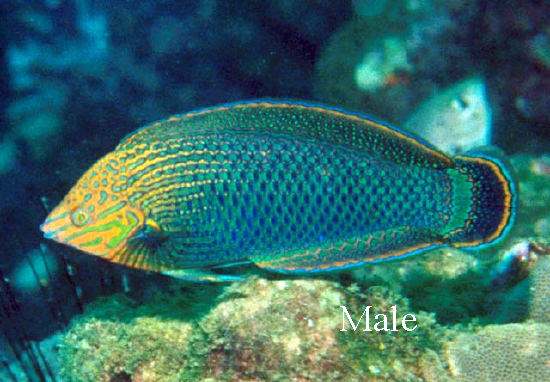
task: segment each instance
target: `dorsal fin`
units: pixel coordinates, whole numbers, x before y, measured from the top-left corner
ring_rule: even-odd
[[[378,157],[402,164],[418,165],[439,168],[446,168],[453,165],[452,160],[427,142],[404,131],[366,116],[320,105],[286,101],[259,100],[240,103],[229,104],[174,116],[151,124],[140,129],[123,139],[116,150],[123,150],[141,143],[154,143],[160,140],[181,139],[192,135],[230,132],[241,133],[251,133],[258,132],[276,135],[284,135],[300,139],[313,139],[359,151],[367,152]]]

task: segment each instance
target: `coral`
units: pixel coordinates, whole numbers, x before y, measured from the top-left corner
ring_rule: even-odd
[[[152,381],[175,381],[185,377],[188,380],[195,379],[201,371],[201,365],[194,364],[193,357],[199,358],[202,342],[201,331],[191,322],[185,322],[173,317],[151,316],[148,307],[137,308],[133,302],[121,296],[116,296],[109,300],[89,308],[88,315],[75,322],[71,330],[65,335],[60,346],[61,376],[67,381],[122,381],[129,380]],[[161,314],[166,311],[159,306],[155,312]]]
[[[393,290],[409,299],[413,310],[420,310],[435,313],[440,324],[453,324],[461,322],[468,322],[475,318],[481,318],[488,315],[487,306],[487,297],[490,290],[486,279],[487,271],[486,266],[470,253],[452,248],[446,248],[439,250],[432,251],[423,256],[416,256],[397,262],[376,264],[371,266],[354,269],[351,274],[358,283],[370,285],[375,284],[388,286]]]
[[[425,273],[435,277],[439,277],[445,280],[454,280],[465,276],[470,273],[479,273],[483,271],[477,259],[472,254],[453,248],[449,248],[436,251],[430,256],[418,261],[419,265],[423,268]]]
[[[550,259],[547,255],[539,259],[532,272],[530,280],[529,318],[536,322],[550,324]]]
[[[458,381],[500,381],[504,382],[527,381],[545,381],[550,380],[550,326],[543,324],[510,324],[488,326],[474,334],[464,334],[447,344],[447,361],[450,366],[451,375]]]
[[[203,329],[209,336],[211,344],[219,344],[210,350],[207,360],[208,369],[216,375],[231,379],[267,379],[273,373],[284,375],[286,379],[313,379],[326,378],[355,379],[360,377],[373,379],[394,378],[400,379],[415,378],[417,371],[418,349],[437,348],[437,336],[444,332],[429,315],[421,314],[417,317],[419,328],[412,332],[401,331],[395,336],[382,332],[340,332],[342,321],[342,304],[355,315],[369,305],[379,312],[387,312],[392,305],[397,305],[400,312],[409,311],[407,302],[383,288],[370,288],[364,295],[353,289],[344,289],[333,283],[318,280],[269,282],[260,279],[244,284],[234,284],[226,293],[247,297],[239,299],[230,299],[218,304],[202,322]]]
[[[447,369],[440,357],[439,354],[432,350],[428,349],[424,353],[420,358],[419,365],[422,371],[422,376],[425,381],[430,382],[452,382],[453,380],[449,374]]]
[[[442,344],[455,334],[451,331],[440,326],[436,322],[434,314],[422,312],[415,314],[419,327],[411,332],[400,332],[395,336],[371,332],[367,335],[351,337],[347,336],[342,346],[345,354],[344,362],[354,373],[350,374],[351,379],[359,379],[366,374],[372,379],[393,380],[401,381],[408,380],[421,380],[420,376],[424,374],[424,366],[421,361],[424,354],[439,351]],[[357,294],[358,299],[351,305],[355,311],[359,311],[360,306],[372,305],[378,309],[386,311],[395,302],[401,311],[415,311],[408,307],[406,300],[395,295],[382,287],[370,287],[365,294]]]
[[[78,348],[63,348],[61,360],[64,364],[62,374],[66,376],[69,381],[105,381],[124,380],[132,375],[132,380],[153,381],[169,381],[175,372],[182,376],[192,377],[196,371],[193,364],[188,362],[190,356],[197,348],[191,349],[189,338],[196,332],[192,325],[176,321],[169,322],[161,321],[149,317],[135,318],[131,324],[90,320],[78,330],[74,330],[64,342],[78,342]],[[74,356],[75,352],[81,355],[93,353],[93,357],[83,359],[78,356]],[[109,352],[97,352],[93,349],[110,349]],[[128,338],[131,338],[131,347],[128,347]],[[198,346],[195,340],[192,345]]]
[[[233,284],[222,297],[222,301],[201,321],[201,326],[208,336],[211,347],[206,358],[207,370],[216,378],[244,380],[276,380],[286,375],[292,378],[341,378],[346,370],[341,360],[342,351],[338,345],[339,340],[337,326],[341,321],[341,310],[339,306],[345,304],[345,291],[337,288],[333,284],[320,281],[287,281],[269,282],[259,279],[243,284]]]
[[[209,309],[190,302],[182,291],[175,295],[159,295],[147,304],[138,306],[129,299],[118,297],[98,303],[73,325],[62,342],[60,349],[63,376],[68,381],[103,381],[126,380],[156,381],[189,380],[309,380],[316,379],[365,380],[419,380],[423,372],[419,359],[426,352],[440,350],[442,342],[449,338],[452,332],[437,325],[432,315],[415,312],[417,328],[410,332],[402,329],[397,332],[350,330],[340,331],[343,319],[341,305],[346,306],[356,323],[367,305],[372,305],[370,322],[378,322],[374,314],[390,312],[391,306],[396,305],[400,316],[411,312],[406,300],[380,287],[372,287],[362,294],[356,287],[344,288],[335,283],[321,280],[269,281],[257,278],[251,278],[244,282],[231,284]]]

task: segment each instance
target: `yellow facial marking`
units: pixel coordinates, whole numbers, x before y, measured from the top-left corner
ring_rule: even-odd
[[[111,186],[116,180],[113,166],[109,172],[100,170],[106,167],[105,163],[111,165],[109,154],[98,162],[88,170],[67,195],[63,201],[50,213],[41,228],[46,237],[97,256],[109,256],[120,251],[130,237],[145,221],[144,214],[138,209],[131,206],[124,193],[112,193]]]

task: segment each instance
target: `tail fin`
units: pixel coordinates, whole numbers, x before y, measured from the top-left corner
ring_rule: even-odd
[[[459,170],[468,176],[468,181],[471,185],[472,199],[468,213],[469,218],[464,229],[456,231],[449,238],[453,246],[465,248],[480,248],[496,242],[505,236],[511,228],[515,218],[517,198],[516,187],[508,166],[501,160],[496,157],[486,155],[481,152],[465,156],[456,156],[454,160]]]

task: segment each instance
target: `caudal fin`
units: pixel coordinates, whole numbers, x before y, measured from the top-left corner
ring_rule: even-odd
[[[505,236],[511,228],[515,218],[517,198],[516,187],[508,168],[501,160],[494,157],[476,153],[475,155],[457,156],[454,160],[462,174],[467,175],[471,190],[471,202],[465,227],[449,236],[452,246],[466,248],[479,248],[494,243]]]

